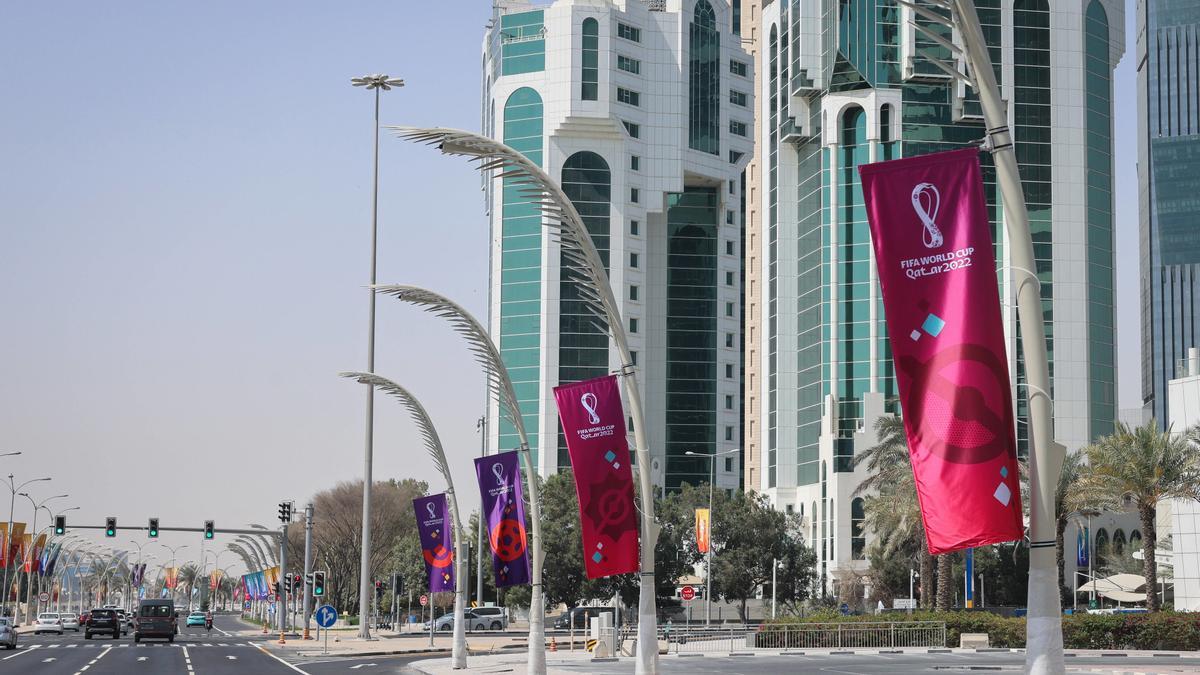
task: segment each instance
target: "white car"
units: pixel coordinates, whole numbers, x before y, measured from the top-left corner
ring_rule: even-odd
[[[9,617],[0,617],[0,644],[4,645],[6,649],[12,650],[17,648],[17,633],[15,629],[11,624]]]
[[[33,627],[34,634],[51,633],[63,634],[63,624],[58,614],[52,613],[43,613],[38,615]]]
[[[63,630],[72,630],[76,632],[80,632],[79,616],[73,613],[60,613],[58,615],[62,623]]]

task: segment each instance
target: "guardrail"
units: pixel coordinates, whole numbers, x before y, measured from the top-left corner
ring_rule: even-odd
[[[714,652],[733,652],[754,650],[871,648],[888,649],[908,647],[946,647],[946,626],[944,622],[917,621],[903,622],[804,623],[799,624],[692,626],[669,627],[660,625],[659,639],[666,642],[668,650],[673,653]],[[625,642],[636,639],[636,627],[621,628],[615,637],[619,654]]]

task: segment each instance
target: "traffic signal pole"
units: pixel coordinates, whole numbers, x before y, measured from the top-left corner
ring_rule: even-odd
[[[287,525],[285,521],[281,526],[282,534],[280,541],[280,592],[277,598],[276,614],[278,619],[280,634],[278,644],[286,644],[285,634],[287,611],[287,602],[291,581],[287,576]]]
[[[308,503],[305,509],[305,540],[303,574],[304,583],[303,588],[303,605],[302,614],[304,623],[303,640],[311,640],[310,633],[311,601],[312,597],[311,576],[311,550],[313,515],[313,503]]]

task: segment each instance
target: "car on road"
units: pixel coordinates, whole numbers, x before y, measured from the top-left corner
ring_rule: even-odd
[[[201,611],[192,611],[187,617],[185,623],[186,627],[199,626],[204,627],[206,620],[206,613]]]
[[[62,621],[57,613],[43,613],[38,615],[33,628],[34,634],[51,633],[63,634],[63,626]]]
[[[122,608],[117,608],[114,610],[117,614],[118,618],[118,623],[121,628],[122,634],[127,634],[129,631],[129,617],[127,612]]]
[[[508,618],[506,609],[502,607],[487,606],[472,608],[470,611],[481,619],[486,620],[488,630],[504,630],[508,624]]]
[[[464,612],[464,623],[467,631],[501,630],[503,626],[501,618],[494,615],[481,615],[477,613],[480,609],[489,609],[487,608],[473,608]],[[439,617],[434,621],[435,631],[452,631],[454,626],[454,613],[449,613]],[[429,621],[424,624],[424,630],[429,631]]]
[[[12,650],[17,648],[17,633],[9,617],[0,617],[0,644],[4,645],[6,649]]]
[[[177,613],[172,599],[149,599],[140,601],[135,622],[134,641],[139,642],[145,638],[164,638],[169,642],[173,642],[178,630],[177,621]]]
[[[553,628],[558,629],[584,629],[602,613],[612,614],[615,624],[615,611],[613,607],[599,607],[575,607],[560,615],[553,620]]]
[[[119,639],[122,631],[116,610],[107,608],[95,608],[90,611],[90,616],[84,631],[84,638],[90,640],[93,634],[106,634],[111,635],[113,639]]]
[[[78,633],[80,630],[80,625],[79,618],[72,611],[67,613],[59,613],[58,615],[62,622],[63,630],[72,630]]]

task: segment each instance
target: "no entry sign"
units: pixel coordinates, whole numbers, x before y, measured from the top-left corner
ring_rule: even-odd
[[[689,586],[684,586],[681,593],[682,599],[686,601],[692,601],[695,597],[695,591],[693,587]]]
[[[428,596],[423,594],[419,597],[419,602],[421,606],[426,606],[428,603]]]

